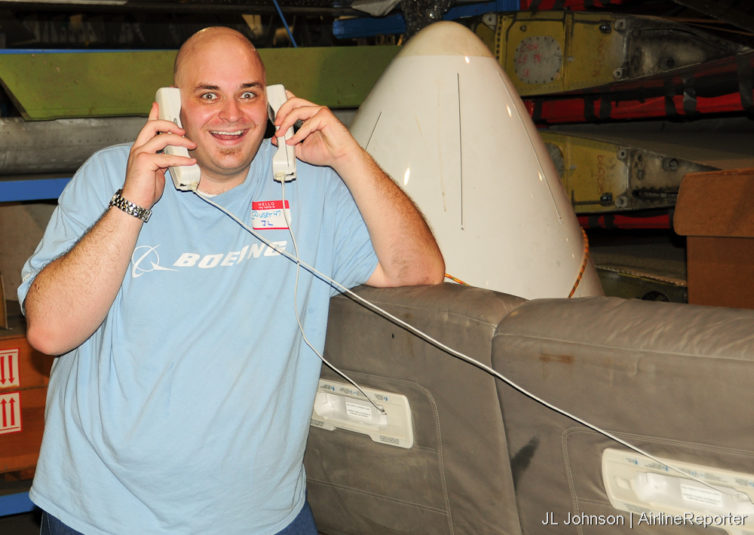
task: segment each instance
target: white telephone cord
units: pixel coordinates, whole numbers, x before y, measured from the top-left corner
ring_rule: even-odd
[[[294,246],[295,256],[266,239],[226,209],[198,191],[193,190],[199,198],[223,212],[253,236],[278,253],[297,264],[296,289],[297,294],[299,272],[301,267],[340,290],[368,308],[379,314],[438,348],[492,375],[526,396],[554,411],[664,466],[711,489],[733,496],[737,496],[736,492],[723,488],[719,488],[661,459],[617,436],[541,398],[490,367],[467,355],[448,346],[373,303],[362,297],[299,258],[297,245],[285,208],[284,181],[282,181],[283,211]],[[325,359],[308,340],[304,333],[296,307],[296,318],[304,341],[324,363],[351,383],[384,415],[385,411],[369,398],[359,385]],[[296,297],[294,293],[294,307]]]

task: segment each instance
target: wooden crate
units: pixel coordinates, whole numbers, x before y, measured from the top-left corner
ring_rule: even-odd
[[[687,259],[688,303],[743,308],[754,308],[754,212],[751,207],[754,196],[754,168],[687,174],[681,184],[675,210],[674,227],[677,233],[687,237]]]
[[[8,321],[9,329],[0,329],[0,474],[12,478],[11,473],[22,472],[28,474],[36,466],[43,433],[45,400],[50,370],[53,359],[31,348],[26,340],[24,322],[16,307],[15,311],[10,309]]]

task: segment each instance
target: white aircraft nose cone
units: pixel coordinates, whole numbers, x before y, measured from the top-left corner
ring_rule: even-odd
[[[478,56],[494,58],[494,56],[479,38],[465,27],[457,23],[446,21],[441,21],[428,26],[411,38],[396,57],[419,56],[427,55],[434,56]]]
[[[580,227],[553,164],[519,96],[491,52],[468,28],[454,22],[437,22],[413,36],[387,68],[356,114],[350,130],[359,142],[416,203],[432,229],[445,258],[448,273],[472,285],[529,298],[569,296],[583,265],[585,269],[574,296],[599,295],[603,292],[593,266],[585,262],[584,244]]]

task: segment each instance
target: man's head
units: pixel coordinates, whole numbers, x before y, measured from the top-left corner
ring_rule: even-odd
[[[260,147],[267,122],[267,101],[265,91],[265,70],[256,49],[242,34],[229,28],[211,27],[197,32],[183,44],[176,58],[173,83],[181,90],[182,106],[182,121],[188,138],[196,143],[197,147],[192,153],[202,170],[202,190],[208,193],[219,193],[240,184],[244,179],[250,164]]]

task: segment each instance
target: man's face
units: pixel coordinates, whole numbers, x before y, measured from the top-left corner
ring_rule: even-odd
[[[248,169],[262,142],[267,120],[267,105],[264,69],[258,57],[248,44],[234,37],[221,36],[198,43],[193,48],[182,63],[176,76],[176,81],[181,91],[182,103],[182,122],[188,138],[198,145],[192,153],[202,170],[202,181],[200,186],[206,193],[219,193],[240,184],[245,179]]]

